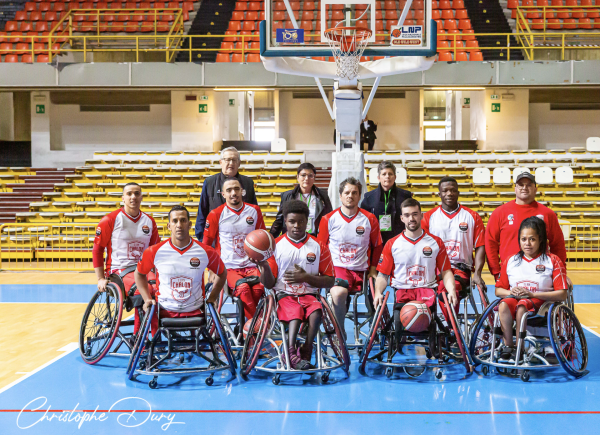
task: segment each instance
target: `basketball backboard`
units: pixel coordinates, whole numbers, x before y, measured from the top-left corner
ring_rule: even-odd
[[[367,57],[402,56],[421,56],[428,57],[436,55],[436,22],[431,19],[432,0],[325,0],[317,1],[265,0],[265,20],[261,24],[261,56],[266,57],[330,57],[332,53],[324,34],[327,29],[339,26],[354,26],[368,29],[372,32],[363,56]]]

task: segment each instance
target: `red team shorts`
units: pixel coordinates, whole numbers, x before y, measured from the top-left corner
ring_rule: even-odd
[[[464,291],[469,290],[463,288],[463,284],[456,278],[458,277],[462,280],[468,282],[470,281],[470,274],[468,274],[464,271],[460,269],[455,268],[451,268],[452,272],[455,277],[455,286],[456,294],[460,300],[460,296],[461,290]],[[438,290],[441,292],[447,292],[444,285],[443,280],[438,281]]]
[[[298,319],[305,322],[313,312],[322,309],[321,304],[314,295],[308,294],[299,296],[289,295],[284,297],[279,300],[277,310],[277,314],[280,321],[287,322]]]
[[[415,288],[411,289],[395,289],[395,295],[396,303],[406,303],[414,301],[419,301],[424,303],[430,308],[434,305],[435,301],[435,293],[433,289],[429,288]]]
[[[335,266],[335,277],[344,280],[348,282],[348,291],[351,295],[362,291],[363,286],[363,282],[364,271],[355,271]]]
[[[515,319],[517,310],[519,306],[524,306],[529,313],[536,314],[540,307],[543,305],[544,301],[536,298],[526,299],[518,299],[510,298],[508,299],[503,299],[503,303],[507,305],[514,320]]]

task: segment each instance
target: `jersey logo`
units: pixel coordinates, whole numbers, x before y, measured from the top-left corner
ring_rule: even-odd
[[[313,264],[316,260],[316,254],[315,254],[311,252],[307,254],[306,258],[308,262],[309,263]]]
[[[244,248],[244,243],[246,235],[244,234],[238,234],[232,236],[232,244],[234,253],[239,257],[243,258],[247,256],[246,255]]]
[[[183,276],[178,276],[170,279],[170,286],[173,298],[180,302],[185,302],[190,298],[192,289],[193,279]]]
[[[538,283],[533,281],[525,280],[523,281],[517,282],[516,287],[526,288],[525,289],[531,292],[537,292],[538,290]]]
[[[200,259],[196,257],[194,257],[190,259],[190,265],[195,268],[200,266]]]
[[[96,236],[100,236],[101,234],[101,228],[99,227],[97,227],[96,232]]]
[[[384,259],[383,254],[382,254],[379,259],[378,264],[382,264]]]
[[[350,263],[355,259],[358,248],[356,245],[349,243],[344,243],[339,246],[339,250],[340,260],[344,263]]]
[[[410,284],[416,286],[421,283],[425,283],[425,267],[420,265],[415,265],[407,268],[407,277],[406,284]]]
[[[253,217],[249,216],[246,219],[246,221],[248,225],[252,225],[254,224],[254,220]]]
[[[426,245],[423,249],[423,253],[425,257],[431,257],[432,253],[433,252],[431,247],[427,246]]]
[[[509,225],[513,225],[514,223],[514,216],[513,214],[509,214],[507,218],[508,220]]]
[[[292,284],[286,283],[286,287],[289,289],[290,293],[292,293],[298,295],[305,294],[306,292],[306,288],[304,284]]]
[[[540,214],[535,216],[537,217],[543,221],[544,221],[544,215]]]
[[[136,261],[140,259],[144,250],[144,243],[136,241],[132,242],[130,242],[129,241],[127,250],[128,252],[128,259],[132,260],[136,260]]]
[[[150,232],[150,228],[148,226],[144,225],[142,228],[142,232],[145,234],[149,234]]]
[[[361,236],[365,233],[365,228],[363,226],[359,226],[357,227],[356,228],[356,233]]]
[[[209,229],[210,224],[209,224],[208,220],[205,225],[205,229]]]
[[[460,241],[452,240],[446,240],[448,241],[444,241],[444,243],[446,247],[447,254],[450,259],[458,258],[460,253],[461,242]]]
[[[460,231],[465,232],[468,230],[468,223],[464,222],[461,222],[459,225],[459,227]]]
[[[537,265],[536,268],[536,272],[539,273],[544,273],[546,268],[544,265]]]

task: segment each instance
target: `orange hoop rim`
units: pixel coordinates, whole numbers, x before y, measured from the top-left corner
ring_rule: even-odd
[[[356,38],[357,42],[361,42],[371,36],[373,32],[368,28],[353,26],[348,26],[344,27],[337,27],[329,28],[323,33],[332,40],[337,41],[341,40],[343,38]],[[354,29],[354,34],[348,35],[337,34],[338,31],[350,31]]]

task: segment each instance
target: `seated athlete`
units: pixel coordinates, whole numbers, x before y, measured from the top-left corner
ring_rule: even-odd
[[[568,286],[566,274],[566,268],[558,256],[548,252],[548,242],[545,222],[534,215],[522,221],[519,230],[519,241],[520,251],[503,263],[500,278],[496,284],[496,296],[505,298],[510,296],[514,298],[503,299],[498,308],[504,340],[504,346],[500,358],[506,360],[514,359],[516,355],[516,349],[513,340],[513,322],[516,318],[516,331],[520,331],[522,318],[525,312],[536,313],[545,301],[566,301]]]
[[[277,314],[280,321],[289,323],[288,331],[288,339],[290,362],[294,369],[301,370],[312,368],[311,361],[313,343],[321,323],[322,313],[321,304],[314,295],[320,292],[320,288],[331,288],[335,279],[329,249],[306,231],[309,215],[308,205],[298,200],[290,200],[283,205],[283,215],[287,232],[276,240],[275,254],[266,261],[256,263],[261,273],[260,278],[265,287],[272,289],[276,292],[278,303]],[[305,343],[298,349],[296,339],[302,322],[308,322],[308,331]]]
[[[211,247],[216,240],[215,247],[228,271],[227,278],[227,284],[233,295],[242,301],[246,319],[251,319],[256,311],[259,300],[264,294],[264,287],[260,281],[258,271],[245,252],[244,243],[247,234],[256,229],[266,229],[260,207],[243,202],[243,189],[239,180],[233,177],[226,177],[223,182],[221,188],[221,193],[225,199],[226,203],[211,211],[207,217],[204,234],[204,243]]]
[[[140,210],[143,197],[141,187],[136,183],[127,183],[123,189],[123,207],[103,217],[97,227],[93,250],[93,265],[98,281],[97,287],[99,291],[104,292],[108,283],[108,276],[113,273],[119,274],[128,267],[135,266],[146,249],[160,241],[157,226],[153,218]],[[127,293],[135,281],[134,273],[129,273],[122,278]],[[136,309],[134,332],[137,332],[139,324],[139,317]],[[149,280],[155,280],[154,272],[149,272]],[[104,250],[107,252],[106,261],[104,266]],[[150,291],[154,292],[154,287],[150,286]],[[139,294],[139,289],[135,294]]]
[[[379,223],[376,217],[367,211],[358,207],[362,189],[362,184],[356,179],[351,177],[341,182],[339,189],[341,207],[323,217],[319,227],[318,240],[324,245],[330,248],[333,264],[335,268],[336,285],[330,290],[335,316],[340,327],[345,335],[345,316],[348,309],[347,299],[349,294],[354,294],[361,291],[363,287],[363,274],[368,270],[368,278],[377,276],[376,268],[383,246]]]
[[[402,233],[388,241],[383,250],[377,269],[379,273],[375,285],[374,305],[376,309],[382,302],[382,296],[387,286],[388,276],[391,280],[390,284],[395,290],[394,318],[396,327],[399,333],[403,328],[399,318],[400,311],[405,304],[412,301],[422,301],[430,308],[434,305],[436,296],[434,290],[438,285],[436,269],[440,271],[450,304],[455,305],[457,300],[454,279],[445,247],[441,239],[428,233],[421,228],[422,214],[420,204],[416,199],[408,198],[401,205],[401,218],[406,227]]]
[[[474,264],[473,283],[479,285],[485,292],[486,286],[481,276],[482,269],[485,263],[485,231],[482,219],[476,212],[458,203],[459,195],[458,184],[455,178],[449,177],[443,177],[438,184],[439,194],[442,204],[425,213],[421,225],[423,230],[442,239],[446,249],[455,281],[455,286],[459,299],[454,308],[457,314],[459,307],[460,299],[467,297],[470,290],[471,275]],[[440,300],[440,307],[445,316],[449,316],[444,305]],[[439,288],[442,292],[444,288],[443,281],[438,276]],[[473,262],[473,254],[475,250],[475,258]]]
[[[173,207],[169,213],[168,229],[172,232],[170,238],[147,249],[138,263],[135,275],[136,284],[144,300],[143,310],[147,311],[151,305],[159,304],[161,318],[186,317],[202,316],[205,302],[215,302],[226,281],[227,271],[215,249],[195,240],[190,237],[191,222],[187,208],[178,205]],[[205,289],[204,276],[206,268],[217,275],[209,298],[205,301]],[[155,298],[149,291],[147,274],[154,268],[157,278],[157,289]],[[154,316],[151,324],[153,334],[158,329],[158,316]]]

